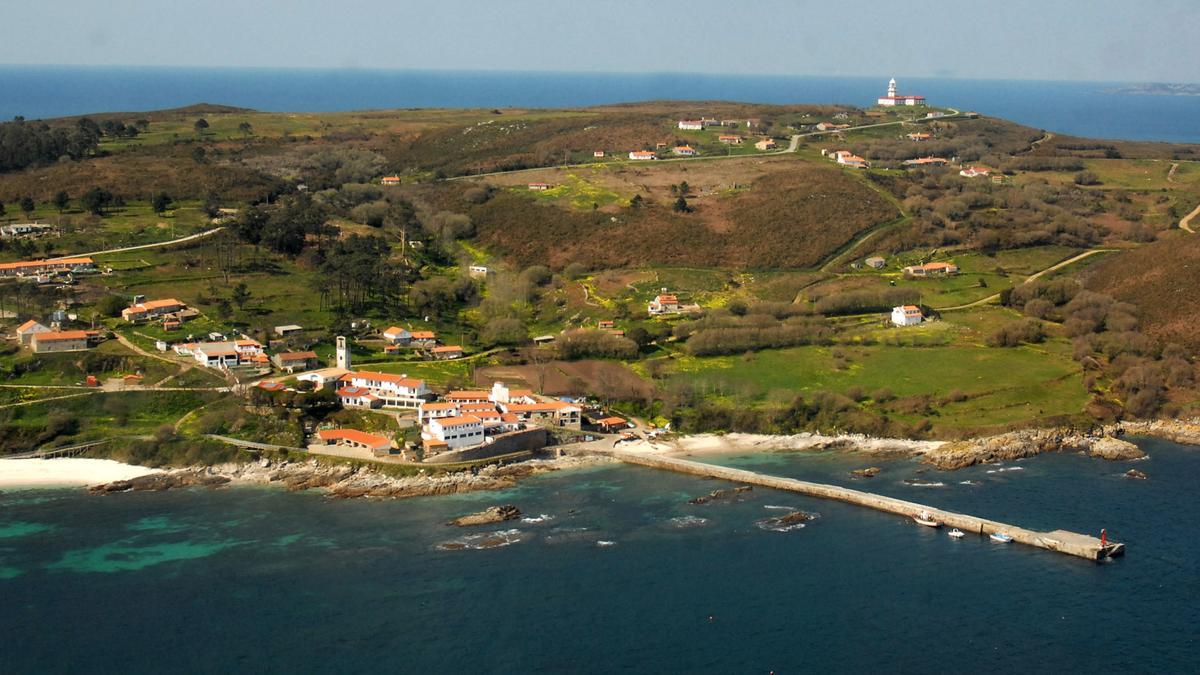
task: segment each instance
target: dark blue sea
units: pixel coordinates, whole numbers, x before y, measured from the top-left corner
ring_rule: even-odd
[[[0,493],[0,673],[112,672],[729,673],[1197,672],[1200,631],[1200,505],[1195,498],[1200,450],[1146,440],[1151,459],[1130,464],[1059,455],[942,474],[916,464],[843,454],[771,454],[715,460],[773,473],[841,483],[1038,528],[1068,528],[1097,534],[1101,526],[1129,546],[1126,557],[1102,564],[970,536],[958,541],[889,514],[757,488],[739,501],[692,505],[686,501],[726,484],[635,467],[612,466],[543,475],[504,492],[395,501],[328,501],[319,494],[252,488],[90,496],[72,490]],[[444,525],[449,518],[497,503],[515,503],[533,520],[465,530]],[[820,517],[788,532],[761,528],[758,521],[783,512],[781,507],[817,512]],[[874,480],[853,482],[847,471],[873,463],[884,469]],[[478,548],[480,533],[512,542],[497,548]],[[1131,465],[1150,475],[1144,482],[1121,477]]]
[[[0,66],[0,120],[22,115],[30,119],[114,111],[144,111],[208,102],[272,111],[333,111],[397,108],[461,107],[571,107],[650,100],[724,100],[783,104],[796,103],[871,105],[884,92],[889,76],[896,75],[902,93],[924,94],[931,104],[981,112],[1060,133],[1102,138],[1200,142],[1200,96],[1163,96],[1104,93],[1122,85],[1111,83],[906,78],[902,73],[881,73],[879,77],[752,76],[732,75],[526,72],[486,72],[381,70],[137,68],[40,66]]]

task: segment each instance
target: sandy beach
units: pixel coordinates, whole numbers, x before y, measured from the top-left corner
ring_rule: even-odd
[[[0,489],[15,489],[61,487],[83,487],[128,479],[160,472],[156,469],[125,464],[111,460],[76,458],[58,458],[54,459],[28,459],[0,460]]]

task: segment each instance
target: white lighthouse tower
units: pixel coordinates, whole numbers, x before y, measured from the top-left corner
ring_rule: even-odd
[[[336,339],[336,367],[340,369],[350,370],[351,362],[351,353],[347,342],[347,338],[339,335]]]
[[[887,97],[894,99],[896,96],[896,81],[894,77],[890,79],[888,86],[887,93]]]

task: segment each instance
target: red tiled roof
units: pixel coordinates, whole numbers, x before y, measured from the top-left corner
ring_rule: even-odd
[[[330,430],[318,430],[318,437],[322,440],[328,441],[335,440],[347,440],[370,447],[391,446],[391,441],[385,437],[353,429],[334,429]]]
[[[89,257],[81,258],[66,258],[55,260],[47,260],[23,261],[0,264],[0,270],[33,268],[42,267],[47,265],[62,266],[67,266],[87,264],[93,264],[93,260]]]
[[[462,416],[436,419],[435,422],[443,428],[472,425],[482,422],[479,418],[472,415],[464,415]]]
[[[444,398],[449,401],[456,400],[487,400],[491,392],[479,390],[455,390],[446,394]]]
[[[302,352],[288,352],[280,353],[276,356],[282,361],[318,359],[318,357],[316,353],[312,351],[304,351]]]
[[[91,333],[90,331],[80,330],[74,330],[70,331],[35,333],[33,339],[39,342],[63,341],[87,339]]]
[[[413,388],[418,388],[424,384],[424,380],[406,377],[407,376],[371,371],[360,371],[349,373],[341,379],[346,380],[351,380],[357,378],[375,380],[386,382],[394,383],[404,387]]]
[[[20,325],[17,329],[16,329],[18,333],[25,332],[31,329],[36,326],[41,324],[35,320],[31,319]]]

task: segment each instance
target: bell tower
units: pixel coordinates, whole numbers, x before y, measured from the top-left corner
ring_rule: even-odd
[[[340,369],[350,370],[351,366],[351,355],[346,336],[338,336],[336,339],[336,367]]]

